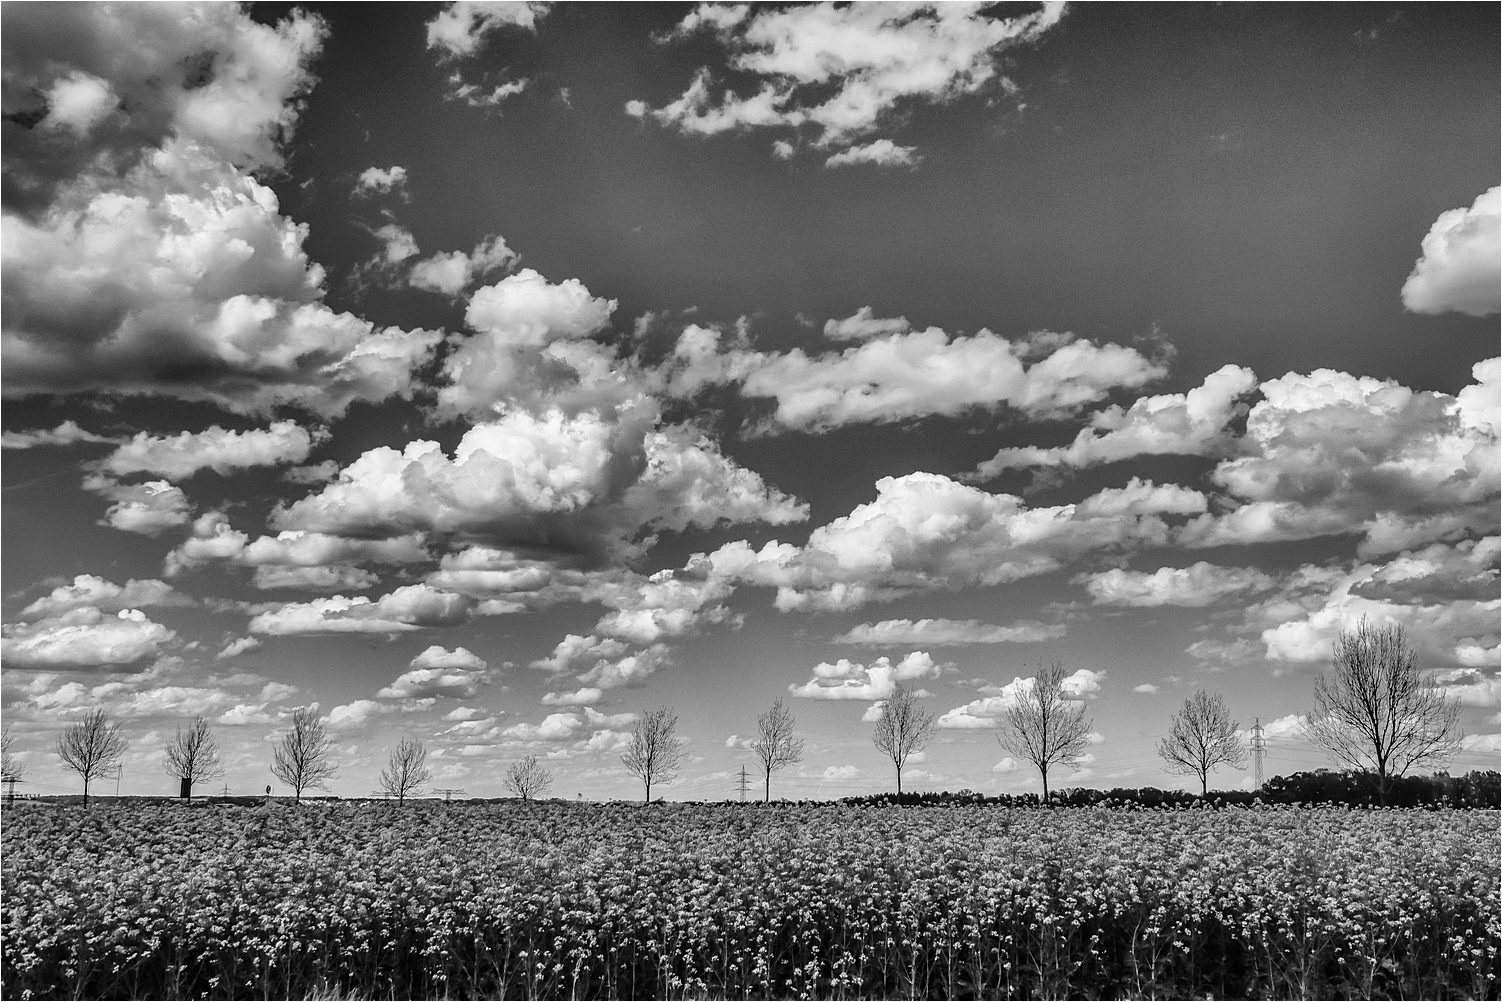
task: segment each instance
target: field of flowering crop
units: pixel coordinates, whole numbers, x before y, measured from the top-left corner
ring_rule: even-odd
[[[1498,815],[1490,812],[1359,811],[1299,808],[1155,811],[797,806],[311,803],[186,809],[175,805],[19,806],[6,812],[3,829],[3,992],[6,998],[476,998],[964,998],[1053,997],[1497,998],[1499,919]]]

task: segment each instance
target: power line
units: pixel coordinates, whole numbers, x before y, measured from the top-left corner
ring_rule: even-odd
[[[1264,758],[1267,747],[1267,742],[1264,736],[1264,730],[1260,723],[1260,717],[1257,717],[1251,733],[1250,744],[1254,760],[1254,790],[1261,790],[1264,782]]]
[[[444,788],[433,791],[444,795],[444,802],[449,803],[453,795],[458,794],[462,795],[465,791],[461,788]]]

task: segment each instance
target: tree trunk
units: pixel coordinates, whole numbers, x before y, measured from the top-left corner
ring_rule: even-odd
[[[650,804],[651,800],[650,793],[651,783],[650,779],[644,780],[645,786],[645,803]]]
[[[89,781],[88,777],[84,777],[83,806],[87,809],[89,802]]]
[[[897,792],[899,799],[902,794],[901,766],[897,765]]]
[[[1204,798],[1207,794],[1207,773],[1201,773],[1201,780],[1202,784],[1201,797]]]
[[[1043,791],[1043,803],[1045,807],[1049,805],[1049,791],[1047,773],[1047,768],[1043,766],[1040,770],[1042,779]]]
[[[770,797],[770,769],[768,769],[765,774],[764,799],[764,804],[769,803]]]

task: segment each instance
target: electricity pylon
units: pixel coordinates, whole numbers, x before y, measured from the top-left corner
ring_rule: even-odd
[[[1255,722],[1251,732],[1250,745],[1254,761],[1254,789],[1260,791],[1263,785],[1264,777],[1264,760],[1267,744],[1259,716]]]

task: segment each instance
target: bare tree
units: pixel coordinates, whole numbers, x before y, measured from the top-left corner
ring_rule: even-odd
[[[220,761],[218,745],[205,717],[199,715],[186,731],[179,727],[173,740],[164,753],[163,767],[166,774],[179,778],[181,783],[180,792],[181,797],[191,798],[192,787],[196,783],[221,777],[226,773]]]
[[[526,802],[548,791],[552,784],[552,773],[543,767],[536,755],[529,755],[519,761],[512,763],[507,769],[504,779],[505,788]]]
[[[1222,764],[1235,768],[1245,768],[1249,750],[1237,733],[1238,723],[1231,719],[1224,697],[1201,690],[1195,692],[1174,715],[1169,734],[1158,741],[1157,750],[1169,772],[1177,774],[1192,774],[1200,780],[1202,797],[1207,791],[1207,778],[1210,771]]]
[[[1045,666],[1040,664],[1030,685],[1018,693],[1014,705],[1008,708],[1006,721],[998,739],[1003,748],[1038,767],[1042,779],[1044,804],[1049,800],[1048,772],[1055,763],[1075,767],[1085,753],[1092,724],[1087,718],[1084,703],[1067,698],[1064,688],[1066,673],[1061,662]]]
[[[896,769],[898,796],[902,794],[902,770],[910,755],[923,749],[934,736],[936,725],[933,715],[923,708],[911,690],[899,684],[891,697],[883,701],[881,712],[874,729],[873,740],[875,746],[892,760]]]
[[[65,766],[80,775],[84,783],[83,804],[88,807],[89,785],[92,780],[118,766],[126,750],[128,743],[119,724],[111,722],[107,713],[102,709],[95,709],[77,720],[59,737],[57,751]]]
[[[379,780],[380,789],[387,795],[395,797],[401,805],[407,796],[416,796],[431,782],[431,773],[426,764],[428,754],[425,745],[419,740],[404,736],[390,754],[387,768],[382,770]]]
[[[337,766],[329,760],[332,743],[316,710],[310,706],[295,710],[291,727],[274,750],[271,771],[276,778],[293,788],[296,800],[300,801],[302,790],[312,788],[328,789],[328,781],[337,774]]]
[[[767,712],[758,717],[758,738],[751,746],[760,761],[764,777],[764,802],[770,802],[770,778],[773,773],[802,760],[804,743],[801,739],[794,738],[795,718],[779,696]]]
[[[1391,781],[1415,767],[1442,765],[1458,752],[1461,741],[1458,723],[1460,706],[1424,681],[1417,664],[1417,654],[1401,624],[1391,623],[1374,624],[1364,616],[1354,631],[1340,631],[1331,658],[1333,677],[1324,676],[1315,682],[1314,707],[1307,720],[1307,734],[1344,767],[1376,774],[1380,803],[1385,806]]]
[[[669,783],[674,779],[683,759],[682,741],[676,735],[677,718],[666,706],[647,712],[635,727],[630,745],[621,758],[629,772],[645,783],[645,800],[650,804],[652,784]]]
[[[0,729],[0,782],[11,784],[21,782],[25,772],[25,767],[23,763],[19,762],[11,752],[12,736],[7,726]]]

